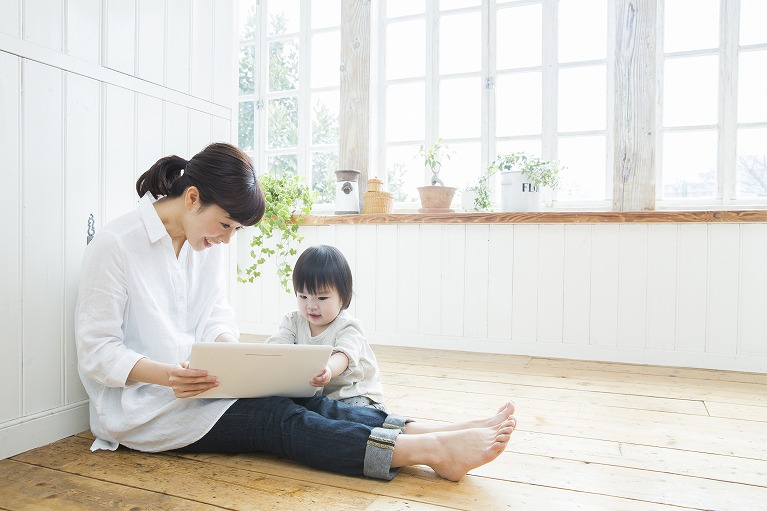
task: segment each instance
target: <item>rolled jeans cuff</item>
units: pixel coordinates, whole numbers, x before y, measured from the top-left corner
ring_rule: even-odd
[[[367,442],[363,469],[366,476],[379,479],[392,480],[399,471],[399,468],[393,469],[391,467],[394,449],[397,436],[404,432],[405,425],[413,420],[394,415],[389,415],[386,419],[381,427],[373,428]]]

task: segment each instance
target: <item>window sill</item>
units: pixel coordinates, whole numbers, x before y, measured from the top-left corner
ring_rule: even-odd
[[[561,223],[767,223],[767,210],[720,210],[716,211],[658,211],[624,212],[607,211],[601,212],[575,212],[569,211],[553,212],[505,213],[405,213],[338,215],[311,215],[299,217],[301,225],[312,226],[347,224],[474,224]]]

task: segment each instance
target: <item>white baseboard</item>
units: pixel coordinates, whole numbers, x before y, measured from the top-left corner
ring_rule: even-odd
[[[32,449],[37,448],[89,429],[89,404],[87,400],[82,402],[14,420],[6,423],[0,423],[0,459],[4,459]]]

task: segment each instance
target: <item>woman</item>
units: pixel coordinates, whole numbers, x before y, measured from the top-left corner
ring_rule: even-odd
[[[227,243],[239,228],[257,223],[264,213],[264,198],[249,157],[232,145],[220,143],[210,145],[188,161],[176,156],[163,157],[137,180],[137,191],[141,199],[137,209],[105,225],[87,248],[82,270],[75,324],[80,376],[90,397],[91,430],[97,438],[91,449],[116,449],[118,445],[149,452],[176,450],[188,452],[269,452],[319,468],[345,474],[391,479],[399,467],[425,463],[446,479],[458,480],[471,469],[494,459],[503,451],[515,426],[513,403],[506,403],[492,418],[431,427],[373,408],[351,407],[323,398],[187,399],[217,385],[216,377],[200,369],[190,369],[186,361],[194,342],[236,342],[239,335],[232,311],[226,300],[222,243]]]

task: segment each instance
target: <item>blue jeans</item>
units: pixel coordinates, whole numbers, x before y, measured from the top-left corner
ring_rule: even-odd
[[[283,398],[279,397],[240,399],[233,404],[206,435],[199,440],[178,450],[182,452],[217,452],[222,453],[267,452],[302,463],[308,466],[347,475],[363,475],[390,480],[398,471],[390,469],[395,439],[409,420],[374,408],[349,406],[318,395],[308,398]]]

